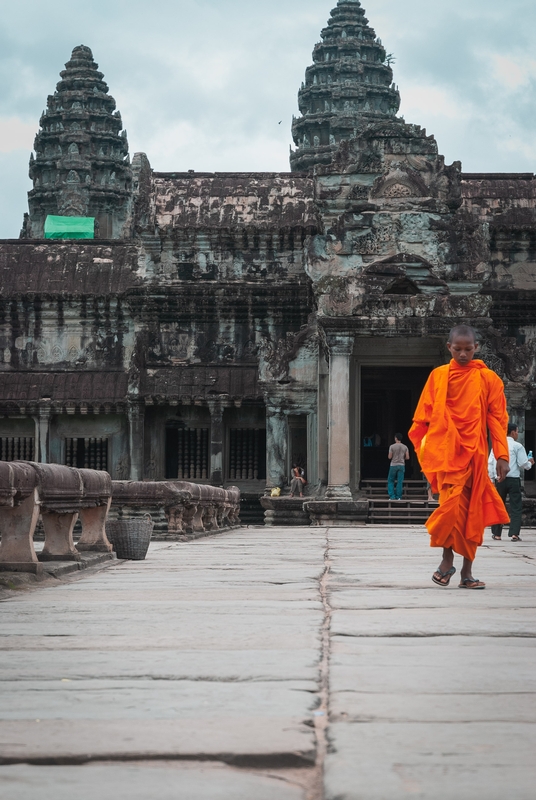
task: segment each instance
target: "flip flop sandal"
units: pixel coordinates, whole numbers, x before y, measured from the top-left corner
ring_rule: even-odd
[[[432,581],[437,585],[442,587],[446,587],[449,585],[451,578],[456,572],[456,568],[453,566],[449,571],[443,572],[438,568],[432,577]],[[435,577],[437,573],[441,576],[441,580],[439,580]]]
[[[485,589],[486,585],[485,583],[473,578],[466,578],[468,579],[463,579],[459,585],[459,588],[464,589]]]
[[[509,538],[511,538],[511,541],[522,541],[521,537],[516,535],[513,536]]]
[[[495,540],[499,540],[499,542],[502,538],[503,537],[499,536],[492,535],[492,539]]]

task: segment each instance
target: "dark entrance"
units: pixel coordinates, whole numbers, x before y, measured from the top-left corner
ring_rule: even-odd
[[[361,371],[361,480],[386,479],[389,466],[388,453],[390,444],[394,443],[394,433],[402,432],[404,443],[409,446],[411,458],[407,465],[406,479],[419,479],[421,475],[417,459],[407,436],[421,391],[431,371],[429,367],[363,367]]]

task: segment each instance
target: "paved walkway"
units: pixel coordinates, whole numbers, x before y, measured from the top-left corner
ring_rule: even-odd
[[[436,588],[429,579],[438,562],[423,529],[384,528],[344,529],[246,529],[191,543],[153,543],[146,562],[117,563],[105,571],[50,588],[14,593],[1,604],[0,796],[5,800],[311,800],[397,800],[401,798],[533,800],[536,793],[536,651],[536,531],[524,532],[522,544],[488,542],[479,554],[477,576],[489,583],[484,592]]]

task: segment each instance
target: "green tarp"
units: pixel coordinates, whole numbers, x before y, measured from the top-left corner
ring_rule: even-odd
[[[46,239],[94,239],[95,218],[92,218],[48,215],[45,222],[44,230]]]

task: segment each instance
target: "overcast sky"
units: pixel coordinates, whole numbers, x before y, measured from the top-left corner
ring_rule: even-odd
[[[18,237],[29,187],[27,165],[41,113],[74,46],[81,44],[90,46],[121,112],[132,152],[146,151],[154,169],[165,171],[194,169],[200,171],[288,171],[291,117],[297,113],[297,94],[313,48],[337,0],[56,0],[0,0],[0,238]],[[536,2],[525,0],[363,0],[367,16],[389,52],[395,54],[395,80],[402,94],[401,115],[434,134],[447,161],[461,160],[465,171],[536,172]]]

